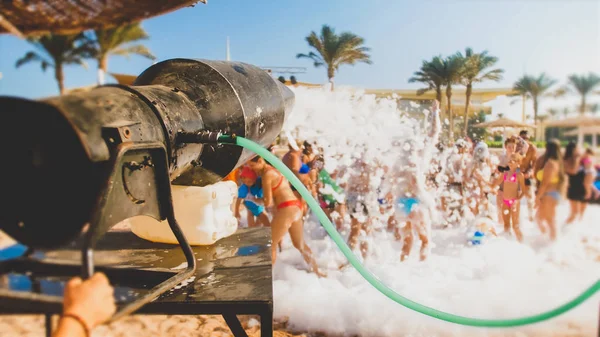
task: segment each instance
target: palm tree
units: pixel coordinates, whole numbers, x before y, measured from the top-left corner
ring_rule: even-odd
[[[542,124],[550,117],[547,115],[541,115],[537,117],[537,123],[538,121],[541,125]]]
[[[452,103],[451,99],[452,95],[452,85],[460,83],[462,71],[464,64],[464,59],[460,53],[455,54],[445,58],[438,56],[434,57],[432,61],[427,64],[427,72],[433,74],[442,80],[442,84],[446,86],[447,112],[450,124],[450,139],[453,140],[454,127],[454,123],[452,109]]]
[[[465,123],[463,133],[466,137],[468,128],[468,113],[470,105],[470,100],[472,92],[473,83],[479,83],[487,80],[498,81],[502,80],[502,73],[505,71],[501,69],[489,69],[497,64],[498,58],[493,56],[488,55],[487,50],[480,53],[474,53],[471,48],[466,48],[464,58],[464,65],[461,76],[462,84],[466,86],[466,100],[464,116]]]
[[[510,96],[521,96],[525,99],[532,99],[533,103],[534,113],[534,120],[537,120],[538,116],[539,106],[539,101],[542,96],[547,92],[550,87],[556,83],[556,81],[546,76],[545,73],[543,73],[537,77],[525,75],[515,82],[513,86],[513,91],[516,92]]]
[[[368,53],[371,49],[364,46],[364,39],[350,32],[343,32],[338,36],[333,29],[327,25],[322,25],[320,37],[313,31],[306,39],[310,47],[314,48],[316,53],[312,51],[307,54],[298,53],[296,58],[308,58],[312,60],[315,67],[325,66],[327,69],[327,76],[333,91],[333,80],[336,72],[339,68],[339,66],[344,64],[353,65],[357,62],[362,62],[368,64],[373,64]]]
[[[573,74],[568,77],[569,84],[574,88],[581,97],[581,102],[579,108],[579,112],[583,114],[586,110],[586,99],[589,94],[594,90],[594,88],[600,85],[600,77],[593,73],[590,73],[586,75],[579,75]]]
[[[54,68],[55,78],[58,84],[60,94],[64,94],[64,65],[77,64],[87,68],[84,58],[91,56],[91,47],[90,42],[83,33],[80,34],[60,35],[49,34],[34,38],[30,38],[27,40],[39,50],[28,52],[16,62],[16,68],[31,62],[40,62],[42,71],[46,71],[47,68]]]
[[[133,44],[149,37],[145,30],[141,27],[140,23],[136,23],[105,29],[98,29],[94,31],[95,42],[95,50],[94,57],[98,62],[98,84],[104,84],[104,76],[108,67],[108,58],[112,55],[116,55],[128,57],[133,54],[145,57],[151,60],[155,60],[156,58],[147,47],[141,44]]]
[[[559,113],[558,109],[553,108],[549,108],[551,109],[548,109],[548,115],[552,118],[550,119],[554,119]]]
[[[442,78],[437,75],[432,69],[430,65],[431,61],[423,60],[421,67],[419,71],[414,72],[413,77],[409,78],[409,83],[419,82],[427,85],[427,88],[418,89],[416,94],[421,95],[430,90],[435,90],[436,94],[436,98],[440,104],[440,109],[442,102],[442,96],[443,82]]]

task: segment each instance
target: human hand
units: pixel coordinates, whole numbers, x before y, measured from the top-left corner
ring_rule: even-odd
[[[584,199],[587,200],[591,199],[592,195],[592,190],[590,188],[586,188],[585,193]]]
[[[80,278],[76,277],[67,282],[64,293],[63,308],[63,315],[73,315],[79,317],[86,324],[88,331],[108,320],[116,312],[116,306],[113,296],[114,290],[105,275],[101,273],[96,273],[89,279],[84,281]]]

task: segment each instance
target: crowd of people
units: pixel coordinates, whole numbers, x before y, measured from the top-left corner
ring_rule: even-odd
[[[541,155],[525,130],[505,140],[502,154],[494,157],[483,140],[458,139],[451,147],[442,146],[440,140],[439,104],[435,100],[427,116],[423,142],[406,136],[394,138],[392,147],[380,155],[392,159],[384,161],[371,154],[367,146],[360,147],[360,152],[349,165],[338,165],[329,171],[325,167],[325,151],[314,142],[291,142],[282,160],[320,205],[340,233],[347,232],[347,242],[351,249],[359,248],[362,257],[367,258],[369,250],[367,238],[375,231],[388,230],[402,246],[399,260],[404,261],[409,257],[415,240],[420,240],[420,260],[428,259],[432,227],[472,226],[476,237],[469,243],[482,243],[481,238],[487,235],[497,236],[497,225],[520,242],[524,239],[521,223],[521,204],[527,206],[530,223],[537,223],[540,233],[555,241],[560,232],[556,217],[556,207],[565,200],[569,200],[570,212],[565,224],[581,221],[589,203],[600,203],[600,192],[596,186],[597,174],[593,151],[569,142],[564,152],[557,140],[548,141]],[[224,179],[238,183],[238,197],[234,206],[236,217],[241,220],[241,205],[246,208],[248,227],[269,226],[272,233],[272,260],[274,264],[284,236],[289,233],[293,245],[300,253],[311,270],[320,277],[327,276],[316,263],[311,249],[304,239],[304,222],[310,214],[307,204],[300,194],[282,174],[259,157],[255,157]],[[113,289],[103,274],[97,274],[85,282],[77,277],[66,283],[63,314],[53,336],[89,335],[92,329],[109,318],[115,311]]]
[[[596,177],[593,152],[570,142],[563,153],[559,141],[550,140],[541,154],[531,141],[527,130],[505,140],[502,155],[493,155],[484,141],[465,138],[456,140],[451,146],[441,145],[440,138],[441,131],[439,103],[435,101],[427,115],[423,141],[416,141],[410,137],[394,137],[393,146],[381,155],[394,160],[384,161],[368,155],[369,147],[358,147],[360,152],[349,165],[339,165],[329,171],[325,169],[325,152],[318,144],[306,141],[290,142],[282,160],[319,203],[339,232],[346,234],[349,248],[358,249],[364,259],[369,255],[368,237],[375,231],[388,230],[402,245],[400,261],[409,257],[415,240],[420,241],[420,259],[425,260],[429,253],[432,227],[470,226],[478,236],[499,235],[500,230],[522,242],[524,237],[521,227],[521,206],[528,208],[529,222],[537,224],[541,233],[555,241],[559,232],[556,216],[556,206],[564,200],[569,200],[571,210],[567,224],[581,219],[588,203],[599,198],[600,194],[594,184]],[[289,233],[293,244],[313,271],[320,276],[326,275],[319,269],[305,240],[303,227],[310,211],[300,194],[284,176],[259,157],[255,157],[229,178],[239,184],[239,196],[235,209],[236,217],[241,218],[241,204],[247,208],[247,226],[270,226],[272,231],[272,256],[275,263],[284,236]],[[328,158],[336,158],[337,154],[328,154]],[[373,223],[385,223],[384,228]]]

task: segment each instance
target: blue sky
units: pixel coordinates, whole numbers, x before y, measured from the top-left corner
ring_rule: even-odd
[[[500,59],[498,66],[506,70],[503,82],[497,83],[484,83],[479,87],[508,87],[525,72],[535,74],[543,71],[564,83],[567,74],[594,71],[600,73],[600,0],[421,0],[399,1],[367,0],[288,1],[210,0],[207,5],[200,4],[145,21],[143,25],[151,37],[146,43],[160,60],[178,57],[217,59],[225,59],[225,37],[230,36],[232,59],[262,66],[302,66],[308,68],[308,73],[296,76],[303,81],[324,83],[326,79],[324,68],[315,69],[309,61],[295,58],[296,53],[310,51],[304,39],[311,31],[320,29],[322,24],[329,24],[339,32],[351,31],[365,38],[367,46],[372,48],[373,65],[342,66],[336,80],[336,84],[370,88],[418,88],[419,84],[408,84],[407,80],[423,60],[438,54],[447,55],[471,46],[476,51],[486,50]],[[56,95],[58,91],[52,71],[43,73],[38,65],[31,64],[15,70],[14,62],[32,48],[26,42],[11,36],[0,36],[0,70],[3,74],[0,84],[0,95],[15,95],[32,98]],[[96,62],[89,60],[89,70],[74,66],[66,68],[66,88],[90,85],[96,82]],[[114,57],[109,60],[109,72],[138,74],[151,65],[151,61],[138,57],[130,58]],[[521,105],[511,106],[506,98],[493,103],[495,112],[504,112],[510,115],[519,111]]]

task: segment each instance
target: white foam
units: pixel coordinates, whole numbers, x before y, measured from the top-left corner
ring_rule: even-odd
[[[400,243],[395,241],[393,235],[382,230],[365,239],[370,245],[371,252],[364,263],[379,279],[397,292],[415,301],[434,308],[465,316],[494,319],[509,318],[535,314],[556,307],[576,296],[600,278],[600,248],[600,229],[594,219],[600,218],[600,208],[590,205],[583,222],[561,230],[560,240],[553,244],[540,235],[536,225],[527,222],[527,210],[523,204],[521,226],[525,239],[523,244],[501,233],[497,238],[486,237],[482,245],[470,246],[467,239],[473,228],[434,229],[432,233],[433,248],[427,262],[418,262],[418,241],[408,261],[400,263]],[[336,269],[345,259],[315,219],[311,218],[305,225],[305,237],[321,267],[328,270],[328,278],[320,279],[306,271],[306,265],[287,237],[274,269],[274,304],[276,318],[288,317],[291,325],[303,331],[321,331],[331,334],[369,336],[409,336],[413,337],[458,336],[591,336],[597,333],[599,294],[571,311],[545,323],[511,329],[486,329],[465,327],[440,321],[406,309],[379,293],[352,268]],[[303,140],[316,141],[324,148],[328,168],[334,160],[336,166],[350,165],[364,143],[371,156],[378,159],[389,148],[393,138],[407,136],[418,142],[423,140],[419,128],[420,123],[399,113],[393,100],[377,100],[371,96],[353,96],[348,92],[296,88],[296,108],[285,127]],[[568,212],[568,204],[562,203],[558,210],[558,223],[563,224]],[[385,217],[381,217],[375,228],[385,228]]]

